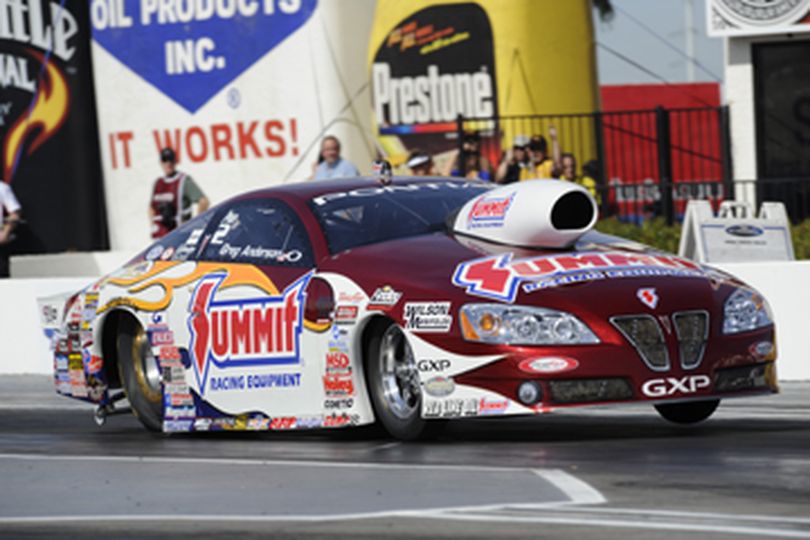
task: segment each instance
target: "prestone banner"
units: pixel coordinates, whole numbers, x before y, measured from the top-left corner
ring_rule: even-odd
[[[376,152],[370,129],[368,79],[365,57],[375,2],[366,0],[90,0],[90,18],[93,28],[95,79],[111,239],[114,249],[138,248],[148,242],[147,208],[152,185],[160,173],[158,150],[169,145],[177,151],[180,170],[192,176],[214,204],[245,191],[310,177],[323,135],[336,134],[343,143],[343,154],[366,172]]]

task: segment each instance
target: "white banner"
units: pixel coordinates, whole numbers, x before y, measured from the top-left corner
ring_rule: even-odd
[[[708,35],[713,36],[749,36],[771,34],[806,32],[810,31],[810,0],[706,0]]]
[[[111,245],[112,249],[134,249],[144,246],[150,237],[147,210],[153,182],[161,173],[158,151],[168,145],[178,151],[179,169],[193,177],[214,205],[244,191],[307,178],[317,157],[320,139],[326,134],[336,134],[343,143],[343,154],[366,172],[375,153],[371,134],[366,56],[375,0],[193,0],[91,0],[94,73]]]

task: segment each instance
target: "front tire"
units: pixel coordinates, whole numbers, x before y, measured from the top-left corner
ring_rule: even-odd
[[[365,358],[366,381],[375,414],[379,422],[391,436],[401,440],[416,440],[424,432],[426,421],[421,417],[422,397],[419,375],[414,355],[405,335],[397,325],[389,321],[378,323],[371,329],[371,336],[367,343]]]
[[[141,325],[132,317],[123,317],[120,322],[116,342],[119,373],[125,392],[135,415],[149,431],[162,431],[163,417],[163,397],[162,378],[159,363],[153,352],[147,333]]]
[[[655,405],[655,408],[662,417],[671,422],[679,424],[694,424],[708,419],[716,410],[721,400],[707,400],[694,402],[665,404]]]

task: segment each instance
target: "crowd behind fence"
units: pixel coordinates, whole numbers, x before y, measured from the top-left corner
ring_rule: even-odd
[[[690,199],[708,199],[716,210],[722,200],[733,199],[754,203],[776,201],[784,203],[793,222],[799,222],[810,217],[810,179],[801,178],[734,180],[731,156],[728,107],[721,107],[652,110],[553,115],[502,116],[495,118],[458,118],[456,129],[461,154],[464,137],[473,132],[480,138],[479,151],[490,163],[497,165],[515,140],[555,135],[561,151],[575,155],[579,166],[593,176],[603,218],[614,216],[626,221],[638,222],[659,216],[671,224],[681,220]]]

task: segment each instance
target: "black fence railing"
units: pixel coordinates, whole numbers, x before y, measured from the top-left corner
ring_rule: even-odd
[[[722,182],[683,182],[668,184],[672,203],[672,219],[668,220],[667,209],[664,204],[665,196],[665,188],[663,184],[651,182],[630,185],[624,184],[601,185],[596,188],[597,198],[600,203],[600,216],[604,218],[614,217],[639,224],[648,219],[661,218],[673,222],[682,221],[688,200],[709,200],[715,213],[723,200],[733,200],[750,203],[756,208],[763,202],[780,202],[784,204],[788,215],[794,225],[810,218],[810,178],[787,178],[781,179],[737,180],[728,185]]]
[[[559,152],[573,155],[577,163],[577,174],[590,176],[595,182],[604,216],[615,215],[624,220],[638,222],[652,216],[662,216],[671,224],[683,216],[688,199],[701,198],[718,203],[733,193],[727,106],[706,108],[678,109],[657,108],[653,110],[554,115],[506,116],[495,118],[457,118],[458,149],[461,157],[458,169],[463,174],[476,174],[476,169],[489,168],[491,175],[495,177],[498,165],[507,155],[514,142],[545,140],[549,157],[553,156],[555,145]],[[467,155],[469,139],[477,139],[477,159]]]

